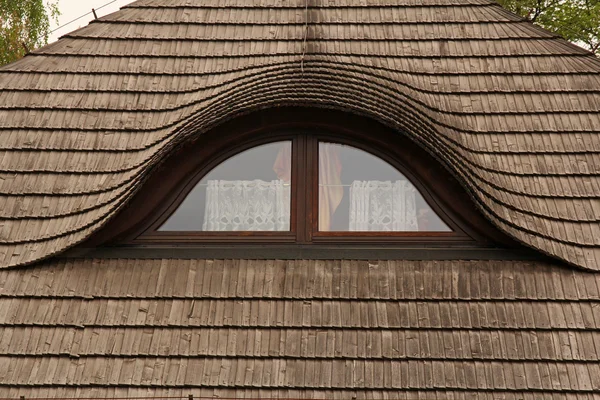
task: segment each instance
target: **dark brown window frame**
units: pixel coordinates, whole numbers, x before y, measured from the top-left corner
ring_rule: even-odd
[[[301,243],[320,243],[370,241],[374,238],[387,242],[432,240],[461,241],[470,240],[461,227],[445,214],[445,210],[437,204],[435,197],[422,185],[420,191],[427,201],[453,230],[449,232],[419,231],[415,232],[374,232],[318,231],[318,225],[318,146],[322,141],[348,145],[370,153],[387,162],[416,184],[415,178],[410,178],[411,172],[391,158],[385,159],[386,155],[379,149],[367,148],[359,141],[322,132],[316,129],[305,128],[292,131],[275,132],[262,142],[241,143],[232,150],[234,156],[263,144],[288,141],[292,144],[292,164],[291,228],[289,232],[273,231],[244,232],[226,231],[222,232],[208,231],[159,231],[159,229],[178,208],[182,202],[212,168],[208,169],[202,168],[189,181],[170,205],[146,230],[136,241],[141,242],[181,242],[193,240],[199,242],[219,242],[233,240],[241,240],[245,242],[260,241],[266,236],[269,241]]]
[[[199,135],[182,146],[152,172],[140,191],[117,217],[81,247],[92,247],[102,245],[158,246],[189,245],[315,245],[388,245],[410,247],[489,247],[502,246],[515,247],[515,243],[495,228],[474,209],[472,200],[453,176],[441,163],[405,135],[370,119],[338,111],[291,107],[266,110],[237,118]],[[308,152],[307,145],[318,146],[319,140],[345,144],[364,150],[384,160],[404,174],[417,188],[431,207],[454,232],[319,232],[316,228],[317,219],[313,212],[318,202],[316,190],[306,190],[305,183],[318,187],[316,148]],[[291,232],[165,232],[157,230],[201,179],[212,169],[230,157],[249,148],[276,141],[292,139],[293,143],[292,189]],[[299,179],[298,174],[305,161],[308,179]],[[309,216],[311,223],[301,230],[303,216]],[[314,135],[314,140],[304,140],[302,134]]]

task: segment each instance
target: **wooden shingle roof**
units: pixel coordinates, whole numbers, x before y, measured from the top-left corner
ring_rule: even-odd
[[[0,398],[138,398],[204,396],[212,398],[421,399],[597,399],[600,391],[600,275],[539,262],[448,261],[432,262],[402,261],[341,261],[173,260],[71,259],[0,271]]]
[[[591,54],[507,12],[490,0],[205,0],[140,0],[71,34],[17,62],[0,68],[0,265],[5,267],[29,264],[61,252],[88,238],[128,202],[156,165],[180,143],[228,119],[257,109],[287,105],[306,105],[335,108],[370,116],[398,130],[426,148],[458,177],[483,214],[501,230],[529,246],[579,267],[600,270],[600,61]]]

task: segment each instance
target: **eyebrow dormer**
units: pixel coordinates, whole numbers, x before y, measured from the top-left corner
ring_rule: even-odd
[[[185,145],[154,174],[128,208],[101,232],[92,243],[131,245],[170,245],[261,244],[343,245],[347,244],[442,247],[513,247],[514,243],[491,227],[475,208],[462,187],[435,158],[400,132],[396,132],[375,121],[337,111],[290,107],[268,109],[227,123]]]

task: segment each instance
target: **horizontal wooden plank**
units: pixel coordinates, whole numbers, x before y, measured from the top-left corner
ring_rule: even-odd
[[[397,360],[448,361],[474,360],[487,362],[498,361],[578,361],[596,363],[600,360],[600,353],[596,350],[600,344],[600,331],[562,330],[515,330],[449,329],[354,329],[350,327],[339,329],[305,327],[293,329],[287,328],[225,328],[121,327],[117,328],[48,326],[14,327],[0,327],[0,355],[19,357],[49,356],[129,358],[157,357],[162,358],[212,358],[219,357],[233,359],[246,357],[326,360],[335,359],[364,360],[393,359]]]
[[[352,389],[411,389],[421,388],[454,389],[562,390],[577,392],[594,392],[600,390],[600,365],[572,362],[558,363],[534,362],[503,362],[493,363],[471,362],[417,361],[309,360],[239,358],[234,360],[214,358],[188,359],[122,358],[97,357],[93,358],[45,357],[26,359],[21,368],[16,368],[19,359],[0,356],[0,375],[1,385],[41,385],[51,381],[56,385],[65,385],[77,375],[79,385],[106,385],[110,386],[149,387],[162,384],[167,387],[247,387],[315,389],[321,388]],[[576,374],[578,379],[560,380],[560,376]],[[494,373],[494,380],[481,379],[489,373]]]
[[[541,398],[549,398],[559,400],[595,400],[595,392],[575,392],[564,390],[534,390],[530,389],[517,391],[513,390],[485,389],[478,390],[472,389],[461,390],[449,389],[423,388],[395,389],[390,390],[380,389],[340,389],[328,388],[308,389],[286,388],[231,388],[213,387],[205,385],[201,388],[169,387],[134,387],[93,385],[82,387],[76,387],[65,385],[12,385],[10,386],[0,386],[0,396],[8,398],[19,398],[20,394],[26,391],[32,399],[40,399],[59,398],[65,400],[71,399],[92,398],[100,399],[163,398],[189,400],[190,394],[196,399],[204,400],[216,398],[227,399],[279,399],[283,400],[302,399],[321,399],[346,400],[350,399],[367,400],[381,399],[398,400],[464,400],[471,399],[492,400],[499,397],[508,400],[535,400]]]
[[[483,260],[479,261],[447,260],[430,261],[392,260],[325,260],[195,259],[191,253],[189,259],[127,259],[121,258],[81,259],[77,258],[57,260],[34,267],[12,270],[0,271],[0,298],[28,299],[35,298],[124,299],[246,299],[259,298],[272,300],[289,299],[358,299],[366,301],[386,300],[515,301],[552,301],[600,301],[600,275],[571,269],[538,261]],[[174,255],[178,249],[172,249]]]
[[[220,299],[119,299],[51,299],[35,298],[24,300],[17,298],[0,298],[0,326],[134,327],[170,326],[177,327],[317,327],[378,329],[382,328],[445,329],[539,329],[543,330],[562,329],[595,330],[600,329],[600,302],[564,302],[448,301],[402,301],[326,300]]]

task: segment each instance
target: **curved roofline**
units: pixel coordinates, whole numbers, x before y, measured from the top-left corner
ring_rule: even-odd
[[[497,231],[480,215],[474,211],[471,199],[447,169],[422,148],[408,138],[405,133],[395,131],[373,119],[341,110],[321,108],[278,106],[264,109],[233,118],[220,124],[209,131],[190,138],[173,152],[168,154],[133,198],[130,204],[105,227],[81,247],[93,247],[105,243],[118,244],[139,242],[135,239],[154,228],[157,219],[162,220],[177,206],[205,173],[221,162],[242,150],[275,140],[282,135],[289,136],[290,132],[315,131],[344,142],[349,141],[352,145],[365,146],[407,174],[437,212],[447,216],[458,231],[467,231],[473,239],[462,238],[472,245],[495,243],[512,247],[516,244]],[[157,240],[150,237],[142,243],[153,243]],[[456,242],[459,236],[451,241]]]
[[[203,4],[180,13],[177,0],[148,15],[143,0],[0,70],[0,140],[2,163],[0,190],[5,206],[0,211],[0,267],[23,265],[55,255],[86,239],[120,211],[164,157],[195,134],[206,132],[225,120],[268,106],[301,105],[337,108],[373,118],[405,133],[452,169],[490,221],[517,240],[571,264],[600,271],[600,100],[600,62],[588,53],[515,18],[495,4],[467,0],[477,8],[455,7],[451,21],[435,7],[449,7],[460,3],[441,0],[421,4],[400,0],[372,0],[355,10],[350,0],[337,8],[328,7],[328,2],[314,2],[310,11],[298,14],[260,3],[253,13],[239,14],[229,12],[239,1],[206,11]],[[290,19],[290,24],[272,24],[273,15]],[[371,17],[385,11],[388,19],[380,23]],[[305,1],[288,4],[301,10]],[[449,31],[447,21],[461,27]]]

